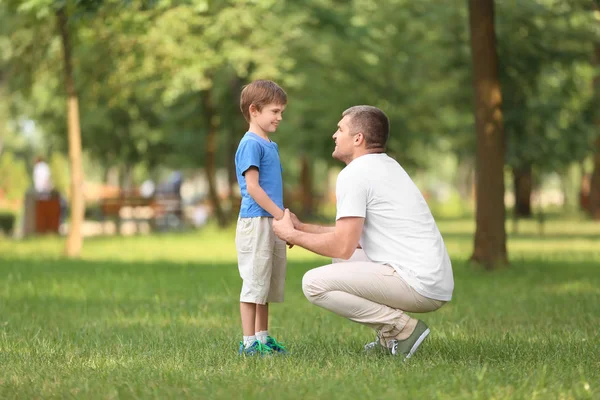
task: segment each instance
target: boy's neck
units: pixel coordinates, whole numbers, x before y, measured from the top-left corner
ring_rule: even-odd
[[[255,134],[268,141],[270,141],[270,139],[267,133],[262,130],[257,124],[251,123],[250,122],[249,131]]]

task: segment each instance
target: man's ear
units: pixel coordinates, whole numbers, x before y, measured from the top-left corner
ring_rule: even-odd
[[[255,104],[251,104],[249,107],[249,112],[250,114],[258,112],[258,109]]]
[[[365,139],[364,134],[361,132],[360,132],[354,135],[354,141],[356,145],[360,145]]]

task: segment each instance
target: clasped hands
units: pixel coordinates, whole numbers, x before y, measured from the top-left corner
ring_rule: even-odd
[[[281,239],[285,241],[290,248],[294,247],[293,239],[294,233],[296,229],[298,229],[301,223],[297,216],[288,209],[286,208],[284,211],[283,217],[279,220],[275,219],[273,221],[273,229],[275,234]]]

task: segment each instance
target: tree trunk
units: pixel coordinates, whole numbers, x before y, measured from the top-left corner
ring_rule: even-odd
[[[308,217],[312,215],[314,208],[313,198],[312,183],[312,172],[310,166],[309,160],[305,152],[300,156],[301,168],[301,188],[302,192],[301,196],[302,202],[302,214],[304,217]]]
[[[71,211],[69,231],[65,249],[65,253],[67,257],[79,257],[83,244],[82,229],[85,207],[83,193],[83,182],[82,151],[80,125],[78,99],[78,93],[75,85],[72,62],[72,52],[68,22],[67,12],[65,7],[61,7],[57,12],[57,22],[62,42],[64,62],[65,78],[65,86],[68,99],[68,137],[70,168],[71,190],[70,202],[71,204]]]
[[[239,191],[234,189],[237,182],[237,178],[235,166],[235,155],[239,141],[244,132],[244,126],[246,123],[240,110],[239,106],[231,107],[231,123],[229,131],[227,150],[227,163],[229,190],[229,199],[231,206],[231,212],[230,214],[232,218],[237,218],[241,205],[241,195]],[[239,97],[242,90],[242,82],[240,78],[235,75],[230,82],[230,103],[235,105],[239,104]]]
[[[589,212],[593,219],[600,220],[600,131],[600,113],[597,106],[595,112],[595,123],[598,137],[595,140],[594,165],[590,183],[589,202]],[[600,104],[600,73],[597,73],[594,79],[594,98],[596,104]],[[600,68],[600,43],[597,43],[595,47],[595,63],[597,68]],[[596,11],[600,11],[600,6],[596,6]]]
[[[532,184],[532,166],[530,164],[517,168],[512,168],[515,200],[514,211],[516,217],[521,218],[528,218],[532,216],[531,204]]]
[[[473,75],[476,132],[477,133],[476,168],[476,231],[474,241],[474,250],[471,260],[481,264],[487,269],[493,269],[507,264],[504,194],[504,181],[503,176],[505,145],[502,111],[502,102],[501,89],[498,76],[498,61],[494,25],[494,0],[470,0],[469,5]]]
[[[228,136],[227,151],[227,155],[226,159],[227,163],[228,187],[228,195],[231,206],[230,218],[235,218],[239,212],[241,204],[240,193],[235,189],[237,182],[237,178],[235,166],[235,155],[237,148],[235,129],[231,128]]]
[[[580,175],[579,190],[579,204],[580,210],[585,212],[589,212],[590,208],[589,204],[590,182],[589,177],[586,172],[585,166],[585,162],[581,161],[579,164]]]
[[[595,145],[594,164],[593,171],[590,182],[589,199],[589,212],[593,219],[600,220],[600,136],[595,140]],[[598,126],[600,130],[600,120]]]
[[[212,101],[212,92],[210,88],[206,92],[203,99],[204,112],[207,130],[205,157],[205,166],[206,174],[209,190],[209,199],[213,207],[217,220],[219,226],[224,228],[227,224],[227,219],[223,210],[217,189],[216,176],[217,137],[218,123],[217,116]]]

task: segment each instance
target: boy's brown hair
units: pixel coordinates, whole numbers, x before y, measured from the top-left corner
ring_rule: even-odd
[[[286,105],[287,103],[287,95],[283,89],[274,82],[269,80],[256,80],[251,83],[243,87],[240,98],[240,108],[247,122],[250,122],[250,117],[249,108],[253,103],[259,112],[263,107],[269,104]]]

